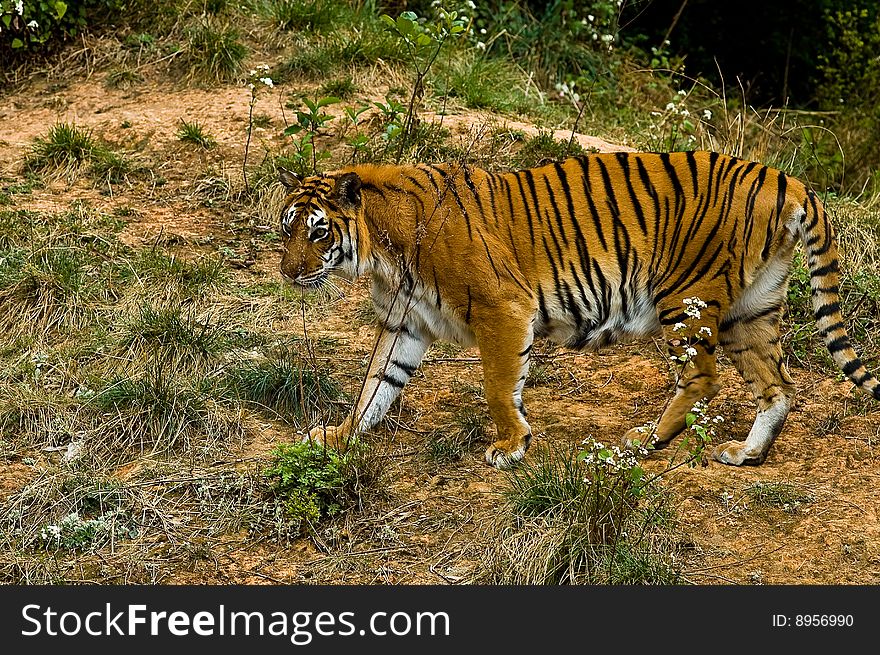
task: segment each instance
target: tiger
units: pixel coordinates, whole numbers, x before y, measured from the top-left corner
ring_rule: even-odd
[[[493,172],[462,163],[396,165],[360,164],[304,178],[282,170],[279,181],[287,188],[280,215],[282,278],[303,290],[319,288],[333,275],[352,280],[369,274],[378,332],[368,370],[350,414],[338,425],[313,427],[306,437],[340,449],[378,423],[415,372],[432,342],[442,340],[479,348],[486,404],[498,434],[485,453],[486,464],[505,469],[523,458],[533,438],[522,397],[535,338],[543,338],[576,351],[592,351],[626,340],[663,336],[673,356],[688,354],[672,395],[654,426],[654,448],[663,448],[686,429],[687,415],[698,401],[709,402],[719,392],[718,345],[742,376],[756,403],[756,417],[745,439],[722,442],[712,449],[713,460],[730,465],[760,465],[781,431],[795,396],[795,384],[784,363],[780,329],[796,244],[803,244],[817,329],[838,368],[858,387],[880,400],[880,385],[855,353],[841,315],[837,237],[821,200],[809,186],[777,169],[715,151],[592,153],[520,170]],[[644,443],[644,427],[634,427],[621,436],[622,444]]]

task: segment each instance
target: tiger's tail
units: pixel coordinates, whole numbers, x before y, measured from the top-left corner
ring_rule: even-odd
[[[812,191],[808,191],[804,207],[805,213],[800,222],[800,236],[804,245],[810,276],[811,290],[816,326],[836,364],[852,382],[880,401],[880,382],[864,365],[854,350],[844,324],[840,309],[838,252],[835,234],[824,207]]]

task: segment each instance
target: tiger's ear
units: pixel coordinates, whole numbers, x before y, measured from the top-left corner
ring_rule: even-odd
[[[302,180],[293,172],[282,168],[279,171],[279,180],[288,190],[292,190],[298,187]]]
[[[353,206],[359,205],[361,198],[361,181],[358,175],[352,171],[337,178],[334,190],[334,195],[344,203]]]

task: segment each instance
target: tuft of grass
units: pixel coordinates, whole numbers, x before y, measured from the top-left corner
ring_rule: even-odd
[[[243,401],[253,404],[273,417],[288,421],[310,417],[317,412],[326,413],[327,405],[339,399],[342,395],[341,390],[327,373],[304,364],[293,351],[280,349],[261,360],[243,362],[226,370],[225,385]]]
[[[98,146],[90,130],[79,127],[72,123],[57,123],[50,127],[47,136],[35,138],[25,162],[25,172],[42,173],[60,172],[70,174],[83,165],[90,162]]]
[[[308,32],[317,31],[322,31],[329,28],[338,28],[341,22],[348,22],[343,14],[345,9],[342,3],[335,2],[331,0],[269,0],[267,8],[270,19],[279,28],[283,30]]]
[[[223,287],[229,280],[228,268],[220,257],[204,257],[193,260],[188,260],[166,252],[158,247],[142,251],[126,262],[120,274],[124,282],[134,282],[153,291],[155,299],[184,296],[189,298],[202,297]]]
[[[791,514],[796,514],[802,504],[815,502],[815,496],[798,485],[792,483],[778,481],[780,482],[756,482],[745,489],[746,494],[754,505],[760,507],[778,509]]]
[[[639,478],[633,479],[635,468],[591,467],[581,462],[574,452],[560,452],[546,448],[537,452],[532,461],[512,470],[504,494],[509,519],[495,526],[477,581],[492,584],[676,584],[682,581],[677,559],[678,542],[672,534],[673,522],[666,495],[639,487]]]
[[[583,149],[575,140],[569,144],[568,140],[558,140],[548,130],[528,139],[514,156],[512,162],[514,168],[528,168],[552,162],[559,161],[571,156],[575,156],[584,153]]]
[[[213,148],[217,145],[216,141],[205,129],[202,125],[195,121],[191,122],[181,119],[176,136],[180,141],[198,146],[207,150]]]
[[[105,87],[113,89],[126,90],[144,81],[143,76],[134,69],[121,68],[117,68],[109,71],[106,76],[105,81]]]
[[[234,340],[223,326],[210,320],[201,320],[190,310],[185,312],[181,307],[157,307],[150,304],[142,304],[136,314],[125,321],[119,344],[128,351],[126,359],[140,360],[157,357],[163,360],[191,370],[207,362],[215,362],[221,354],[233,346]]]
[[[501,59],[478,56],[471,52],[458,52],[448,58],[438,70],[434,82],[435,94],[459,99],[465,106],[478,109],[491,109],[501,112],[527,113],[534,110],[536,101],[528,97],[523,91],[527,86],[518,70],[509,63]]]
[[[218,396],[215,391],[179,375],[165,362],[158,360],[150,362],[143,374],[94,382],[95,394],[88,400],[89,406],[105,413],[106,425],[101,434],[103,438],[113,437],[113,443],[90,444],[90,448],[107,448],[117,456],[122,451],[148,452],[153,455],[163,453],[181,453],[203,457],[215,456],[225,444],[243,438],[242,411],[231,399]]]
[[[358,91],[358,87],[350,77],[345,77],[330,79],[322,85],[319,91],[319,96],[324,97],[335,97],[343,100],[351,98]]]
[[[207,18],[191,26],[187,32],[187,49],[184,58],[186,64],[190,69],[190,75],[203,81],[224,82],[234,81],[240,76],[244,59],[248,53],[246,46],[241,42],[238,31],[232,27]]]
[[[434,433],[428,440],[426,446],[426,452],[430,460],[436,464],[441,464],[459,461],[470,452],[474,445],[484,440],[487,423],[487,418],[485,413],[476,408],[464,407],[455,412],[454,423],[450,430],[440,430]]]
[[[102,148],[95,151],[93,155],[90,170],[92,174],[96,179],[110,184],[114,184],[123,182],[136,170],[130,160],[120,154],[107,149]]]

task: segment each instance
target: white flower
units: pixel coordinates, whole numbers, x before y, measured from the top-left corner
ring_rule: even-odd
[[[670,111],[675,110],[675,105],[672,101],[665,106],[666,111]]]
[[[707,121],[711,120],[712,116],[712,112],[708,109],[704,109],[702,113],[702,118]]]
[[[15,8],[16,13],[19,15],[23,15],[23,11],[24,9],[23,4],[23,0],[17,0]]]
[[[486,44],[482,41],[478,41],[476,44],[477,49],[481,50],[485,50],[486,48]]]
[[[267,77],[262,77],[264,78],[259,78],[259,81],[263,83],[265,85],[273,89],[274,85],[274,84],[271,78]]]
[[[687,327],[685,323],[679,322],[674,325],[673,330],[676,331],[682,331],[686,329]]]
[[[593,22],[595,19],[594,15],[590,15],[592,14],[588,15],[587,16],[587,20],[591,22]]]
[[[699,331],[699,334],[704,335],[707,337],[711,337],[712,333],[711,329],[707,326],[702,326]]]
[[[690,115],[688,110],[687,109],[683,109],[680,111],[680,115],[684,117],[688,117]]]
[[[480,34],[483,35],[485,35],[487,32],[486,28],[481,28],[480,30]]]
[[[32,20],[27,23],[27,27],[31,29],[35,29],[40,26],[36,20]]]
[[[687,95],[687,91],[682,89],[677,92],[677,95],[684,96],[685,96]]]
[[[606,35],[602,35],[601,40],[605,43],[609,43],[613,41],[614,40],[614,36],[610,34],[604,34]]]
[[[685,355],[689,357],[690,358],[696,357],[697,355],[697,350],[694,348],[689,346],[685,351]]]
[[[476,5],[475,4],[472,0],[468,0],[467,5],[468,5],[470,9],[474,10],[476,9]]]

